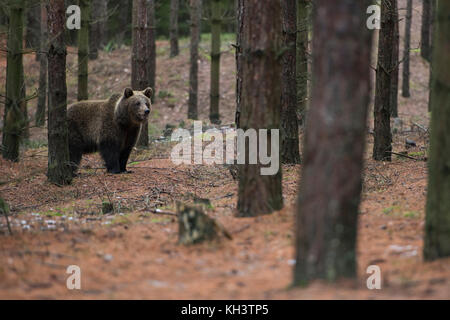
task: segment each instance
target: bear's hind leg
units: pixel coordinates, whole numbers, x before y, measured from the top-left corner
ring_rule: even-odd
[[[76,147],[74,147],[71,145],[70,144],[69,149],[70,165],[72,173],[73,178],[74,177],[78,174],[76,174],[77,171],[82,158],[82,151]]]
[[[106,168],[108,173],[117,174],[121,173],[120,168],[119,158],[120,156],[120,149],[117,143],[116,143],[112,141],[104,141],[100,142],[99,150],[102,157],[105,163]]]

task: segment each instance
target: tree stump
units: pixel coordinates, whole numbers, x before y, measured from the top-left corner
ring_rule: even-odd
[[[198,244],[207,241],[211,241],[220,239],[222,235],[231,240],[231,235],[216,221],[205,214],[203,208],[200,206],[192,206],[179,203],[177,205],[177,210],[179,222],[179,243],[185,245]]]

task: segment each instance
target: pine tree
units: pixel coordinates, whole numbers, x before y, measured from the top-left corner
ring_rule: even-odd
[[[297,31],[297,0],[286,0],[282,2],[282,13],[283,39],[284,53],[282,59],[282,70],[281,123],[281,158],[283,163],[294,164],[300,163],[299,138],[297,111],[297,82],[296,53]]]
[[[450,56],[448,52],[450,41],[450,2],[446,1],[438,1],[436,11],[436,22],[434,34],[432,93],[432,113],[431,128],[428,191],[426,209],[426,217],[424,247],[424,258],[429,261],[450,256],[450,172],[449,168],[450,156],[450,136],[448,128],[450,127],[450,80],[448,70],[450,63]]]
[[[81,11],[81,28],[78,32],[78,101],[84,100],[88,100],[88,78],[89,42],[89,32],[90,10],[90,0],[79,0],[79,4]]]
[[[212,0],[211,3],[211,67],[210,106],[210,113],[209,117],[211,122],[216,124],[220,123],[219,105],[220,99],[220,70],[221,48],[221,38],[222,16],[221,7],[222,5],[221,0]]]
[[[279,61],[279,54],[281,47],[282,24],[281,19],[281,3],[277,1],[246,0],[239,3],[242,7],[237,10],[241,13],[240,22],[243,26],[238,29],[242,32],[239,39],[240,53],[240,63],[242,82],[240,102],[239,127],[244,130],[253,129],[257,131],[261,129],[280,129],[281,65]],[[258,216],[264,214],[269,214],[283,207],[281,176],[281,167],[275,175],[261,175],[261,164],[249,164],[247,160],[246,164],[239,165],[239,181],[237,210],[240,217]],[[248,146],[245,156],[248,161],[250,154]],[[269,134],[267,143],[271,144],[271,138]],[[268,145],[267,150],[271,152],[275,152]]]
[[[190,7],[191,23],[190,29],[191,33],[190,62],[190,72],[189,89],[188,112],[188,118],[194,120],[198,119],[198,75],[199,43],[201,36],[201,30],[200,26],[201,20],[201,0],[189,0]]]
[[[371,32],[366,27],[366,11],[370,1],[341,1],[315,0],[313,50],[313,77],[312,100],[307,122],[301,183],[297,209],[296,265],[294,275],[294,285],[305,285],[315,279],[325,279],[332,281],[342,278],[355,278],[357,273],[356,252],[356,241],[358,222],[358,213],[362,183],[363,155],[365,147],[365,136],[367,116],[370,99],[370,80]]]
[[[67,117],[67,97],[66,74],[66,57],[67,53],[65,43],[65,34],[64,29],[66,20],[64,0],[53,0],[47,3],[47,16],[49,45],[48,54],[48,82],[49,94],[48,117],[48,180],[53,183],[59,185],[66,185],[71,183],[72,179],[72,173],[69,156]]]

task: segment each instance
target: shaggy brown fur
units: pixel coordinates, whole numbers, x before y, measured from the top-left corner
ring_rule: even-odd
[[[114,174],[126,172],[126,165],[130,154],[137,140],[143,123],[147,122],[151,107],[151,97],[153,93],[151,88],[141,91],[137,91],[127,88],[122,95],[118,94],[111,96],[108,100],[96,101],[83,101],[70,105],[68,109],[69,146],[70,158],[74,175],[80,163],[83,154],[96,152],[99,151],[105,163],[108,173],[114,173]]]

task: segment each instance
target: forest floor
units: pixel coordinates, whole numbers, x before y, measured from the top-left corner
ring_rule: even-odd
[[[422,254],[427,178],[428,120],[427,104],[429,69],[417,50],[413,50],[411,61],[411,99],[399,98],[400,121],[395,121],[394,152],[405,152],[415,160],[396,155],[390,163],[371,161],[372,136],[368,134],[362,202],[360,212],[358,239],[358,280],[333,284],[315,282],[303,289],[290,289],[294,261],[295,207],[301,166],[283,166],[283,191],[286,207],[277,213],[257,218],[236,218],[237,185],[227,168],[220,166],[175,166],[169,159],[171,144],[162,138],[166,125],[189,127],[190,123],[184,120],[187,113],[189,48],[187,41],[182,41],[181,56],[168,59],[169,50],[167,41],[158,41],[157,95],[150,125],[150,134],[154,139],[149,150],[133,152],[130,163],[133,174],[115,176],[105,174],[99,155],[91,155],[84,158],[80,175],[71,186],[60,188],[46,182],[47,152],[46,129],[31,128],[30,141],[24,144],[20,163],[10,163],[0,158],[0,195],[10,204],[13,235],[9,235],[4,217],[0,217],[0,299],[341,299],[450,299],[450,258],[424,264]],[[178,227],[176,217],[155,213],[156,208],[173,213],[176,200],[191,203],[197,199],[209,199],[208,214],[219,221],[231,234],[233,239],[189,247],[178,245]],[[90,62],[90,97],[104,98],[129,86],[131,71],[129,65],[130,49],[123,47],[111,52],[101,52],[100,59]],[[234,118],[235,76],[234,53],[229,45],[233,38],[226,38],[223,45],[221,80],[221,110],[223,125],[231,124]],[[199,100],[199,116],[207,124],[209,101],[209,60],[207,54],[208,40],[205,35],[201,46]],[[69,47],[68,64],[68,85],[69,103],[76,99],[76,49]],[[28,91],[33,92],[37,85],[39,66],[31,54],[25,58]],[[67,290],[66,285],[68,265],[78,265],[81,269],[82,290]],[[382,290],[367,290],[368,265],[379,265],[382,273]],[[418,47],[421,5],[414,10],[413,47]],[[103,201],[113,201],[118,208],[115,214],[101,214]],[[415,140],[417,147],[406,150],[405,139]],[[0,62],[0,84],[4,83],[4,58]],[[30,102],[29,113],[33,114],[36,102]]]

